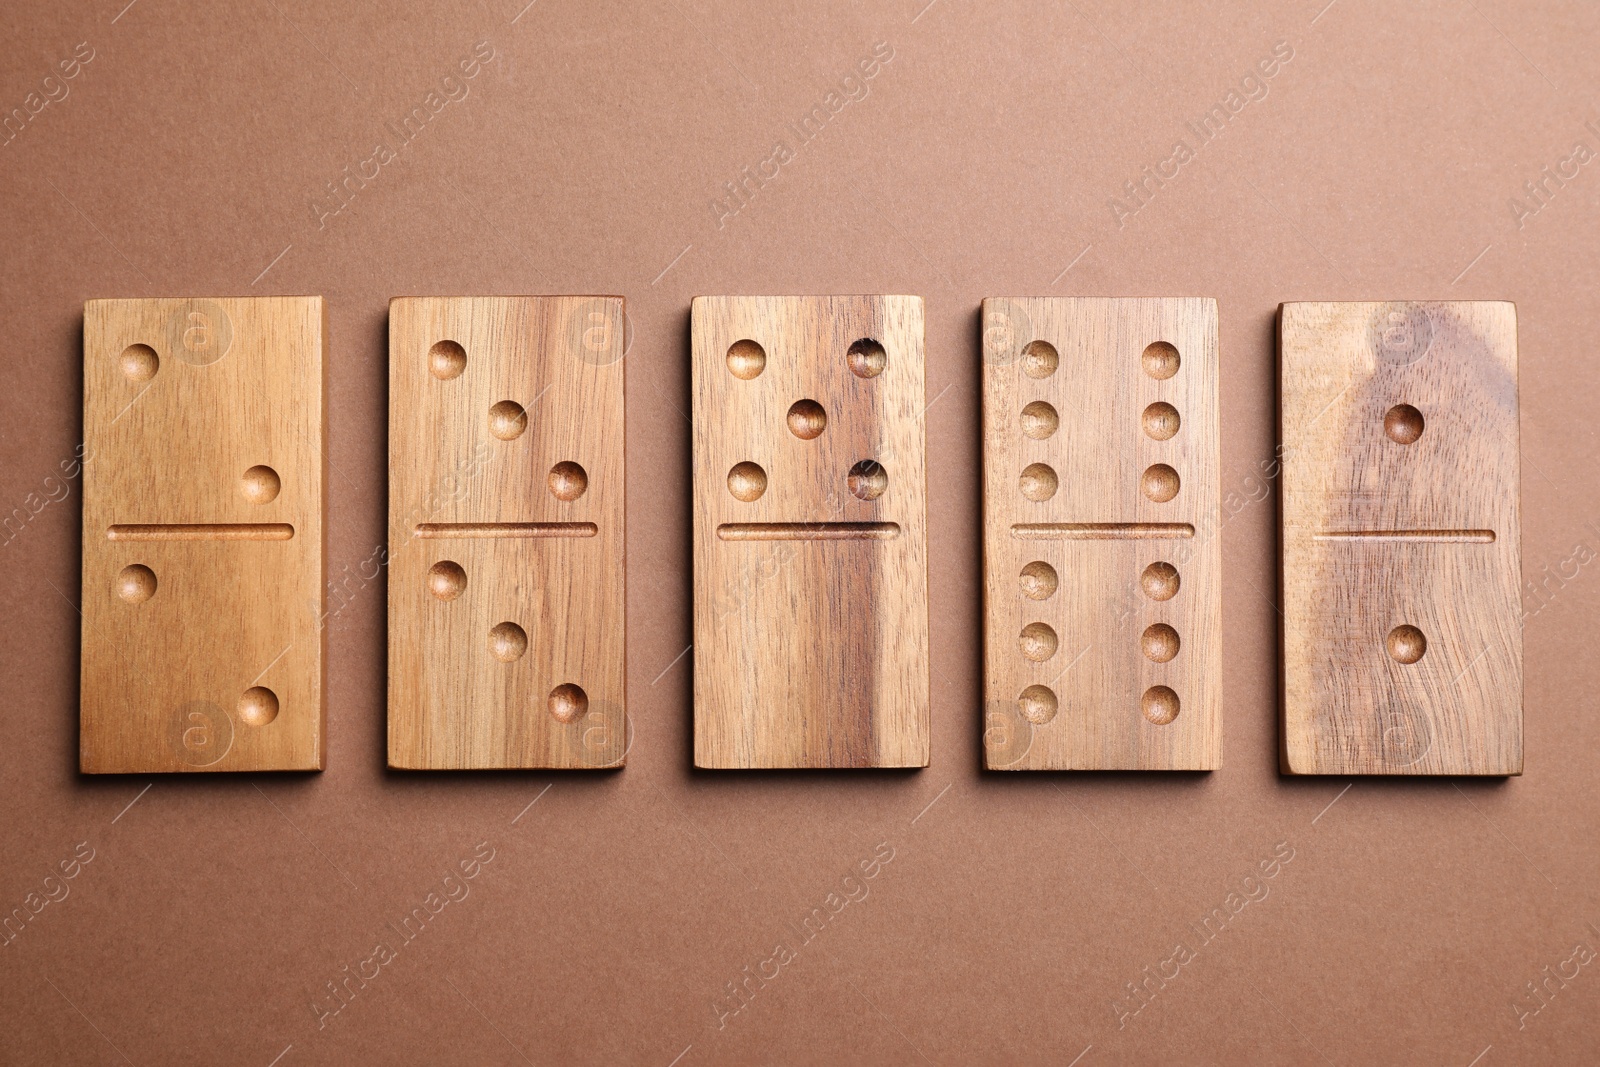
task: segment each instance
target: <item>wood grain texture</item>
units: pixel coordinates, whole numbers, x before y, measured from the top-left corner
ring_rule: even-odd
[[[624,311],[621,297],[534,297],[396,298],[390,304],[390,435],[388,760],[391,767],[412,769],[621,767],[626,750],[624,390]]]
[[[1284,303],[1280,312],[1282,499],[1283,695],[1282,770],[1295,774],[1512,775],[1522,773],[1522,643],[1520,609],[1519,439],[1515,308],[1508,302]]]
[[[1210,770],[1221,763],[1221,646],[1218,518],[1217,311],[1211,299],[993,298],[983,303],[986,623],[985,759],[990,770]]]
[[[80,767],[85,772],[316,770],[324,766],[325,309],[321,297],[91,300],[84,312],[84,469]]]
[[[923,306],[919,297],[698,297],[692,303],[695,617],[695,763],[708,768],[926,767],[929,750],[928,625],[926,555]]]

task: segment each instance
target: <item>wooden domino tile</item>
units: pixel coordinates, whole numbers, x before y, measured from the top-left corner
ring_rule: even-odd
[[[90,773],[322,769],[324,761],[324,426],[325,310],[320,297],[91,300],[84,310],[84,468],[80,767]]]
[[[1510,302],[1286,303],[1280,311],[1282,494],[1283,699],[1282,770],[1294,774],[1513,775],[1522,770],[1522,644],[1520,614],[1519,447],[1516,318]]]
[[[622,766],[627,744],[625,647],[624,316],[620,297],[472,297],[468,298],[396,298],[390,304],[389,765],[406,769],[598,768]]]
[[[926,767],[929,753],[929,679],[925,512],[923,304],[918,297],[722,297],[696,297],[692,306],[695,763],[708,768]]]
[[[1217,311],[1211,299],[998,298],[983,303],[986,622],[985,759],[990,770],[1210,770],[1221,763],[1221,645],[1218,522]]]

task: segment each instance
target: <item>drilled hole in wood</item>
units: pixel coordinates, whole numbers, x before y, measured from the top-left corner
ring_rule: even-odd
[[[753,340],[744,339],[734,343],[728,350],[726,359],[729,370],[735,377],[744,380],[754,379],[762,373],[766,364],[766,354],[762,346]]]
[[[1172,438],[1179,431],[1181,420],[1177,409],[1171,404],[1164,402],[1155,402],[1146,407],[1142,415],[1142,425],[1145,433],[1152,439],[1162,441]]]
[[[436,598],[443,601],[450,601],[459,597],[465,590],[467,583],[467,575],[461,565],[451,560],[442,560],[430,567],[427,578],[428,591]]]
[[[1179,715],[1180,701],[1175,691],[1163,684],[1146,689],[1141,701],[1141,710],[1146,719],[1156,725],[1165,725],[1170,723]]]
[[[559,499],[570,502],[582,496],[587,488],[587,476],[583,467],[573,461],[564,461],[555,465],[549,473],[548,482],[550,492]]]
[[[159,359],[156,353],[149,345],[135,344],[126,348],[119,357],[119,366],[123,375],[130,381],[137,383],[147,382],[154,377],[159,368]]]
[[[489,428],[492,435],[498,439],[507,441],[515,439],[523,434],[527,427],[528,421],[525,409],[515,401],[505,400],[493,405],[489,410]]]
[[[1041,601],[1050,598],[1058,589],[1059,579],[1056,570],[1048,563],[1036,560],[1028,563],[1022,569],[1019,576],[1020,589],[1023,595],[1032,600]]]
[[[861,460],[852,466],[847,475],[847,486],[850,492],[859,499],[866,501],[875,499],[883,495],[888,485],[888,477],[886,469],[875,460]]]
[[[1141,574],[1140,582],[1142,590],[1147,597],[1156,601],[1168,601],[1178,593],[1181,579],[1177,568],[1168,562],[1158,561],[1147,566]]]
[[[564,683],[552,690],[548,698],[548,706],[551,716],[563,724],[569,724],[581,718],[587,713],[589,706],[588,698],[583,688],[571,683]]]
[[[526,653],[528,641],[525,630],[515,622],[505,621],[494,626],[489,632],[488,643],[491,654],[500,661],[509,663],[518,659]]]
[[[259,686],[248,688],[241,696],[236,707],[237,716],[241,722],[248,726],[257,727],[264,726],[270,723],[277,717],[280,706],[278,697],[271,689]]]
[[[1165,663],[1175,658],[1180,649],[1180,637],[1174,627],[1164,623],[1157,623],[1146,628],[1141,637],[1141,650],[1146,657],[1155,662]]]
[[[1018,698],[1018,710],[1022,717],[1035,726],[1047,724],[1056,716],[1059,706],[1057,695],[1049,687],[1041,685],[1030,685],[1021,692]]]
[[[1032,439],[1041,440],[1051,437],[1059,428],[1059,418],[1057,410],[1046,401],[1033,401],[1026,405],[1021,411],[1021,428],[1024,435]]]
[[[1421,630],[1414,625],[1403,624],[1391,630],[1387,636],[1386,643],[1388,652],[1393,659],[1402,664],[1414,664],[1425,655],[1427,648],[1427,639]]]
[[[432,346],[429,353],[429,369],[433,376],[441,380],[449,380],[458,377],[465,369],[467,358],[463,346],[452,340],[441,340]]]
[[[1049,465],[1042,463],[1034,463],[1024,468],[1019,479],[1019,487],[1023,496],[1029,500],[1039,502],[1047,500],[1054,496],[1060,486],[1056,472]]]
[[[735,465],[729,472],[727,482],[730,493],[737,499],[744,502],[753,502],[763,495],[767,487],[767,475],[763,468],[754,462],[745,461]]]
[[[1162,340],[1151,344],[1144,349],[1141,358],[1143,369],[1148,376],[1157,380],[1171,379],[1178,371],[1181,363],[1180,355],[1175,346]]]
[[[1025,346],[1022,353],[1022,367],[1025,374],[1031,378],[1040,379],[1048,377],[1056,372],[1059,366],[1059,355],[1055,347],[1047,341],[1035,340]]]
[[[1162,503],[1170,501],[1178,494],[1180,487],[1180,479],[1175,469],[1165,464],[1154,464],[1144,472],[1141,481],[1141,488],[1145,496],[1153,502]]]
[[[794,403],[789,409],[787,416],[788,427],[795,436],[803,440],[812,440],[820,436],[826,428],[827,418],[824,408],[816,400],[802,399]]]
[[[245,471],[241,480],[241,491],[246,500],[253,504],[259,505],[269,503],[277,498],[281,489],[281,478],[272,467],[264,465],[255,465]]]
[[[118,574],[115,587],[118,597],[128,603],[141,603],[148,600],[155,594],[157,587],[157,580],[153,571],[147,566],[140,564],[133,564],[123,568]]]
[[[876,340],[868,338],[862,338],[851,344],[847,352],[847,363],[852,373],[861,378],[873,378],[882,373],[886,367],[887,355],[883,345]]]
[[[1421,437],[1425,427],[1424,417],[1418,409],[1408,404],[1401,404],[1392,407],[1387,411],[1384,420],[1384,432],[1389,439],[1399,444],[1406,445],[1413,443]]]
[[[1058,638],[1056,632],[1049,625],[1042,622],[1032,622],[1022,628],[1019,638],[1019,646],[1024,657],[1035,662],[1043,662],[1054,656],[1058,648]]]

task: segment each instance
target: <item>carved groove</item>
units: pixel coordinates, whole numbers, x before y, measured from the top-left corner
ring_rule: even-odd
[[[295,527],[286,523],[195,523],[191,524],[114,524],[107,529],[107,539],[113,541],[182,541],[205,540],[264,540],[281,541],[293,539]]]
[[[1025,540],[1103,540],[1129,539],[1180,539],[1193,538],[1195,531],[1193,525],[1185,523],[1025,523],[1012,525],[1013,538]]]
[[[821,540],[892,540],[900,535],[900,525],[892,522],[816,522],[812,523],[725,523],[716,527],[719,540],[730,541]]]
[[[1454,529],[1442,530],[1401,529],[1397,530],[1379,530],[1321,531],[1314,534],[1313,539],[1319,541],[1398,542],[1431,543],[1493,543],[1496,539],[1495,531],[1487,529]]]
[[[415,528],[415,536],[426,539],[469,538],[584,538],[597,536],[598,526],[591,522],[556,522],[534,523],[424,523]]]

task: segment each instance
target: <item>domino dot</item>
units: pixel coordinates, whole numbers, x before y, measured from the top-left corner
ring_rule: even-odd
[[[1055,434],[1059,426],[1059,418],[1057,410],[1046,401],[1033,401],[1023,408],[1021,414],[1021,429],[1025,436],[1037,440],[1044,440]]]
[[[1056,570],[1046,562],[1036,560],[1025,565],[1020,572],[1019,579],[1022,594],[1031,600],[1042,601],[1050,598],[1057,590],[1059,582]]]
[[[241,696],[236,706],[237,715],[245,725],[255,727],[265,726],[276,718],[280,707],[278,698],[272,690],[265,687],[257,686],[246,690]]]
[[[149,345],[135,344],[126,348],[119,357],[119,365],[122,373],[130,381],[137,383],[147,382],[154,377],[159,368],[159,358],[156,353]]]
[[[551,716],[561,723],[569,724],[583,717],[588,711],[589,703],[585,691],[580,687],[571,683],[564,683],[552,690],[548,698],[548,706]]]
[[[883,345],[876,340],[868,338],[863,338],[852,343],[847,351],[847,363],[852,373],[861,378],[873,378],[882,373],[887,366],[887,355]]]
[[[1022,353],[1022,369],[1029,378],[1043,379],[1055,373],[1059,365],[1059,355],[1054,346],[1047,341],[1035,340],[1025,346]]]
[[[526,653],[528,642],[525,630],[514,622],[506,621],[496,625],[490,630],[488,642],[491,654],[500,661],[510,663],[520,658]]]
[[[767,358],[763,346],[752,340],[744,339],[734,343],[729,349],[726,358],[729,370],[737,379],[750,380],[759,376],[764,370]]]
[[[853,465],[847,475],[847,487],[852,494],[861,500],[868,501],[878,498],[887,490],[888,476],[884,467],[875,460],[862,460]]]
[[[489,428],[492,435],[501,440],[509,441],[521,436],[528,426],[528,420],[525,409],[515,401],[505,400],[494,404],[489,410]]]
[[[1032,622],[1022,628],[1019,639],[1020,648],[1024,657],[1035,662],[1043,662],[1053,657],[1058,649],[1058,638],[1053,628],[1042,622]]]
[[[1163,623],[1157,623],[1146,628],[1141,637],[1141,649],[1144,655],[1153,662],[1163,663],[1171,661],[1180,651],[1180,640],[1178,632],[1170,625]]]
[[[1161,601],[1171,600],[1179,591],[1181,581],[1179,571],[1169,562],[1159,561],[1148,565],[1141,574],[1140,583],[1144,593],[1150,600]]]
[[[1042,463],[1032,463],[1022,471],[1019,480],[1019,487],[1023,496],[1031,501],[1040,502],[1047,500],[1054,496],[1060,486],[1056,472],[1049,465]]]
[[[467,575],[461,565],[451,560],[443,560],[436,563],[429,569],[427,577],[428,591],[436,598],[443,601],[451,601],[459,597],[465,590],[467,583]]]
[[[259,505],[269,503],[278,497],[281,487],[281,478],[272,467],[264,465],[255,465],[245,471],[241,481],[241,491],[246,500],[253,504]]]
[[[1171,723],[1179,714],[1180,702],[1176,693],[1170,687],[1159,685],[1147,689],[1143,695],[1141,703],[1141,711],[1148,721],[1156,725],[1165,725]]]
[[[1145,471],[1141,480],[1141,487],[1145,496],[1153,502],[1162,503],[1170,501],[1179,493],[1180,481],[1178,474],[1171,466],[1164,464],[1155,464]]]
[[[1389,439],[1399,444],[1408,445],[1418,440],[1424,431],[1425,425],[1424,417],[1418,409],[1408,404],[1402,404],[1389,408],[1384,419],[1384,432]]]
[[[1154,440],[1163,441],[1171,439],[1180,429],[1181,421],[1178,411],[1173,405],[1165,402],[1155,402],[1146,407],[1142,415],[1142,426],[1147,436]]]
[[[429,369],[433,376],[440,380],[449,380],[458,377],[465,369],[467,358],[464,348],[458,343],[452,340],[441,340],[431,347],[429,355]]]
[[[1141,360],[1144,371],[1150,377],[1157,380],[1166,380],[1171,378],[1178,372],[1181,362],[1180,354],[1173,344],[1158,340],[1146,347],[1142,354]]]
[[[150,568],[141,564],[132,564],[122,569],[118,575],[115,588],[119,598],[129,603],[137,604],[148,600],[155,594],[157,586],[156,576]]]
[[[730,493],[737,499],[744,502],[753,502],[763,495],[767,487],[767,475],[763,468],[754,462],[747,461],[736,464],[730,471],[727,480]]]
[[[1411,624],[1402,624],[1389,631],[1386,642],[1388,652],[1393,659],[1402,664],[1414,664],[1425,655],[1427,648],[1427,640],[1421,630]]]
[[[1059,706],[1058,699],[1054,691],[1044,685],[1030,685],[1018,695],[1018,710],[1022,717],[1031,724],[1038,726],[1047,724],[1056,716]]]
[[[554,466],[549,473],[548,482],[550,492],[559,499],[570,502],[582,496],[587,488],[587,476],[583,467],[573,461],[564,461]]]
[[[820,436],[826,428],[827,418],[824,408],[815,400],[803,399],[792,404],[787,414],[787,425],[795,436],[803,440],[812,440]]]

